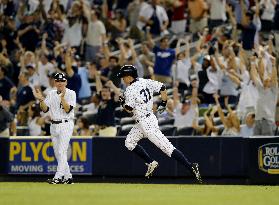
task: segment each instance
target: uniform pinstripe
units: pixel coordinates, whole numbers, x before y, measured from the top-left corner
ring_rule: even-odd
[[[63,122],[59,124],[51,124],[50,131],[51,132],[54,151],[58,164],[56,173],[54,178],[62,178],[63,175],[65,179],[72,178],[67,160],[67,152],[69,145],[70,139],[72,135],[74,127],[74,109],[69,112],[71,113],[66,113],[63,108],[61,104],[61,98],[57,91],[53,89],[47,96],[45,100],[45,104],[49,107],[49,111],[51,119],[55,121],[59,121],[62,120]],[[65,96],[64,97],[67,103],[73,107],[77,106],[76,105],[76,93],[71,90],[66,88]],[[65,122],[66,119],[69,122]]]
[[[159,128],[158,121],[152,110],[153,104],[153,97],[154,93],[158,93],[163,85],[163,84],[157,81],[149,80],[140,78],[129,86],[124,93],[125,100],[125,104],[133,108],[133,118],[138,122],[131,130],[126,138],[125,145],[129,150],[133,150],[136,146],[139,140],[145,137],[147,138],[159,148],[170,157],[172,153],[175,148],[170,142],[162,133]]]

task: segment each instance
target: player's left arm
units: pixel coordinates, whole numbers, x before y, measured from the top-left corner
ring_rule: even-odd
[[[68,113],[70,113],[72,111],[76,104],[76,95],[74,91],[73,94],[69,95],[68,103],[66,98],[65,95],[66,91],[64,91],[61,96],[61,103],[65,112]]]
[[[158,105],[158,107],[157,111],[160,113],[164,112],[165,111],[168,99],[167,91],[166,86],[162,83],[157,81],[153,81],[152,79],[151,83],[152,81],[151,85],[152,85],[151,87],[153,88],[153,92],[157,92],[159,91],[161,97],[161,101]]]
[[[167,102],[168,98],[167,91],[165,85],[162,85],[161,89],[160,90],[161,100],[165,102]]]

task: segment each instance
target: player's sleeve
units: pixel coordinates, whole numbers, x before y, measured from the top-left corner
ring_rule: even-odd
[[[50,104],[51,100],[50,101],[51,96],[50,98],[52,92],[49,92],[44,101],[44,102],[48,108],[49,106],[50,108]]]
[[[164,84],[160,82],[152,80],[148,80],[148,86],[152,91],[154,93],[161,93],[159,92],[165,89],[165,88]]]
[[[74,109],[76,106],[76,93],[74,91],[70,91],[72,92],[70,93],[68,101],[67,101],[69,105],[73,107]]]
[[[132,90],[127,89],[124,94],[125,99],[125,103],[124,108],[129,111],[132,111],[134,109],[135,105],[135,101],[134,97],[133,92],[130,91]]]

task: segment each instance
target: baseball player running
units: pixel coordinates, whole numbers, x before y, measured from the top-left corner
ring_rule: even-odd
[[[200,184],[202,182],[197,163],[190,163],[183,153],[174,147],[166,137],[162,133],[159,129],[157,117],[152,113],[153,101],[153,94],[160,91],[161,97],[161,101],[157,111],[161,112],[164,111],[167,101],[167,96],[166,87],[160,82],[148,79],[138,78],[137,69],[132,65],[124,65],[120,70],[118,77],[122,78],[127,87],[124,93],[124,97],[120,97],[121,104],[125,110],[133,114],[133,118],[135,119],[136,123],[129,133],[125,141],[125,146],[143,159],[148,167],[145,177],[150,177],[158,165],[158,162],[152,159],[142,146],[141,146],[136,143],[144,137],[146,137],[167,155],[172,158],[173,158],[190,170],[194,175]]]
[[[65,75],[62,73],[56,73],[54,76],[56,89],[50,91],[45,99],[39,89],[34,90],[34,95],[40,102],[40,107],[44,113],[49,111],[51,119],[51,123],[50,132],[51,132],[53,145],[55,156],[58,162],[57,170],[54,178],[47,181],[51,184],[72,184],[73,182],[72,176],[67,160],[67,151],[69,146],[70,138],[72,135],[74,127],[74,109],[76,105],[76,93],[72,90],[66,88],[67,82]]]

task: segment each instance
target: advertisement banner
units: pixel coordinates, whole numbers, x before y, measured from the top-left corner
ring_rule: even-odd
[[[50,137],[30,137],[10,137],[9,163],[9,167],[8,174],[55,174],[57,166],[57,162],[55,158],[54,153],[52,142]],[[77,174],[84,175],[92,175],[92,137],[72,137],[70,143],[68,151],[68,161],[70,168],[72,174],[77,175]]]
[[[249,137],[249,145],[247,149],[249,152],[249,156],[248,161],[249,165],[248,168],[249,172],[248,173],[250,182],[254,184],[279,184],[279,136],[263,136],[259,137],[255,137]]]
[[[279,143],[269,143],[259,147],[258,151],[258,155],[259,169],[269,174],[279,174]]]

